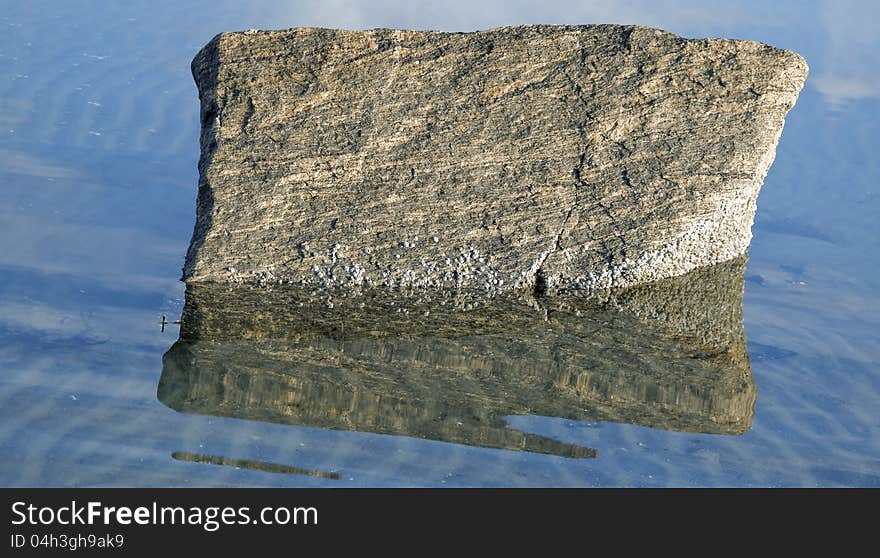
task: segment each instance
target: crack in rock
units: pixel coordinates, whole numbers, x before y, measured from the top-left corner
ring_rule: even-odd
[[[458,289],[492,295],[516,289],[534,293],[554,289],[634,286],[728,260],[747,250],[760,182],[745,177],[763,176],[772,161],[787,111],[794,105],[808,71],[805,61],[794,53],[754,42],[722,39],[690,40],[653,28],[611,25],[565,26],[532,25],[466,33],[396,30],[353,31],[315,28],[219,34],[193,59],[192,70],[199,91],[202,130],[196,221],[183,272],[186,282],[237,282],[298,285],[310,289]]]

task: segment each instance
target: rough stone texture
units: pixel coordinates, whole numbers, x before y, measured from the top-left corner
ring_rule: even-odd
[[[505,415],[530,414],[594,421],[614,421],[682,431],[740,435],[751,427],[756,397],[742,323],[743,257],[728,262],[604,297],[532,296],[507,293],[492,297],[471,297],[432,288],[423,298],[401,294],[399,289],[381,287],[356,295],[328,298],[294,285],[266,287],[205,282],[188,285],[179,341],[166,353],[158,393],[160,401],[179,411],[289,424],[420,437],[458,443],[580,457],[593,456],[593,450],[506,428]]]
[[[219,34],[195,57],[192,66],[201,101],[202,134],[197,222],[184,269],[184,280],[286,282],[318,286],[424,286],[499,291],[514,288],[626,286],[677,275],[746,253],[758,191],[773,159],[786,112],[793,106],[807,74],[806,62],[796,54],[754,42],[717,39],[686,40],[661,30],[627,26],[549,26],[541,25],[462,33],[386,30],[348,31],[311,28]]]

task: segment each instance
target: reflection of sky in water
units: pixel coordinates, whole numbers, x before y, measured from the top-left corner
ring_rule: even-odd
[[[0,453],[0,484],[91,484],[518,485],[815,485],[880,485],[878,242],[877,146],[880,82],[875,72],[880,8],[869,2],[582,2],[434,2],[420,8],[403,1],[271,2],[125,2],[16,3],[0,13],[0,319]],[[299,26],[433,28],[463,30],[530,22],[569,23],[616,22],[655,25],[686,36],[724,36],[760,40],[804,54],[812,72],[798,104],[789,116],[777,156],[760,197],[746,282],[745,322],[759,395],[753,430],[741,437],[684,434],[618,424],[594,424],[536,417],[511,417],[515,427],[598,449],[599,459],[582,461],[383,436],[178,414],[161,405],[155,396],[162,355],[176,335],[158,331],[158,316],[179,314],[184,287],[177,280],[193,222],[197,154],[197,101],[188,66],[192,56],[216,31]],[[339,472],[341,480],[275,474],[173,460],[175,451],[275,462],[310,470]]]

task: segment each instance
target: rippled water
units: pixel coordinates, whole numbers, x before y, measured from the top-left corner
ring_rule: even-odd
[[[434,2],[422,8],[403,2],[100,2],[5,2],[0,13],[0,448],[0,485],[556,486],[794,486],[880,485],[880,319],[878,157],[880,80],[876,73],[880,10],[870,2],[682,3],[657,8],[653,2],[589,3]],[[193,224],[198,148],[198,105],[188,66],[192,55],[218,31],[315,25],[352,28],[401,27],[464,30],[536,22],[561,23],[619,22],[655,25],[689,37],[722,36],[760,40],[804,54],[812,69],[807,84],[786,125],[776,159],[760,196],[751,253],[743,275],[727,274],[745,286],[743,302],[690,297],[697,314],[665,295],[642,295],[581,307],[522,301],[488,311],[478,325],[451,310],[428,332],[412,328],[426,321],[339,324],[313,319],[292,338],[233,314],[225,292],[190,294],[181,341],[179,325],[159,326],[162,314],[174,322],[184,311],[184,285],[177,281]],[[667,315],[729,317],[721,337],[672,336],[633,313],[647,302],[672,310]],[[289,333],[284,312],[272,321]]]

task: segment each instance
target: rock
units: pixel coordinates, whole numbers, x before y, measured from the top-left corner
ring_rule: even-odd
[[[748,248],[758,192],[774,157],[786,113],[793,106],[807,74],[807,63],[799,55],[755,42],[718,39],[688,40],[657,29],[615,25],[561,26],[538,25],[465,33],[390,30],[350,31],[311,28],[220,34],[199,52],[191,64],[201,100],[202,131],[197,220],[183,275],[188,282],[214,281],[281,282],[318,287],[421,287],[466,289],[496,293],[512,289],[623,287],[678,275],[743,255]]]
[[[583,457],[594,456],[594,450],[507,428],[505,416],[521,414],[628,423],[679,431],[740,435],[751,428],[756,397],[742,324],[743,257],[731,261],[600,298],[563,295],[532,297],[527,294],[503,293],[490,297],[440,289],[422,290],[423,298],[384,287],[332,297],[295,286],[267,287],[209,282],[188,284],[179,341],[165,354],[157,398],[177,411],[306,426],[409,436],[479,446]]]

